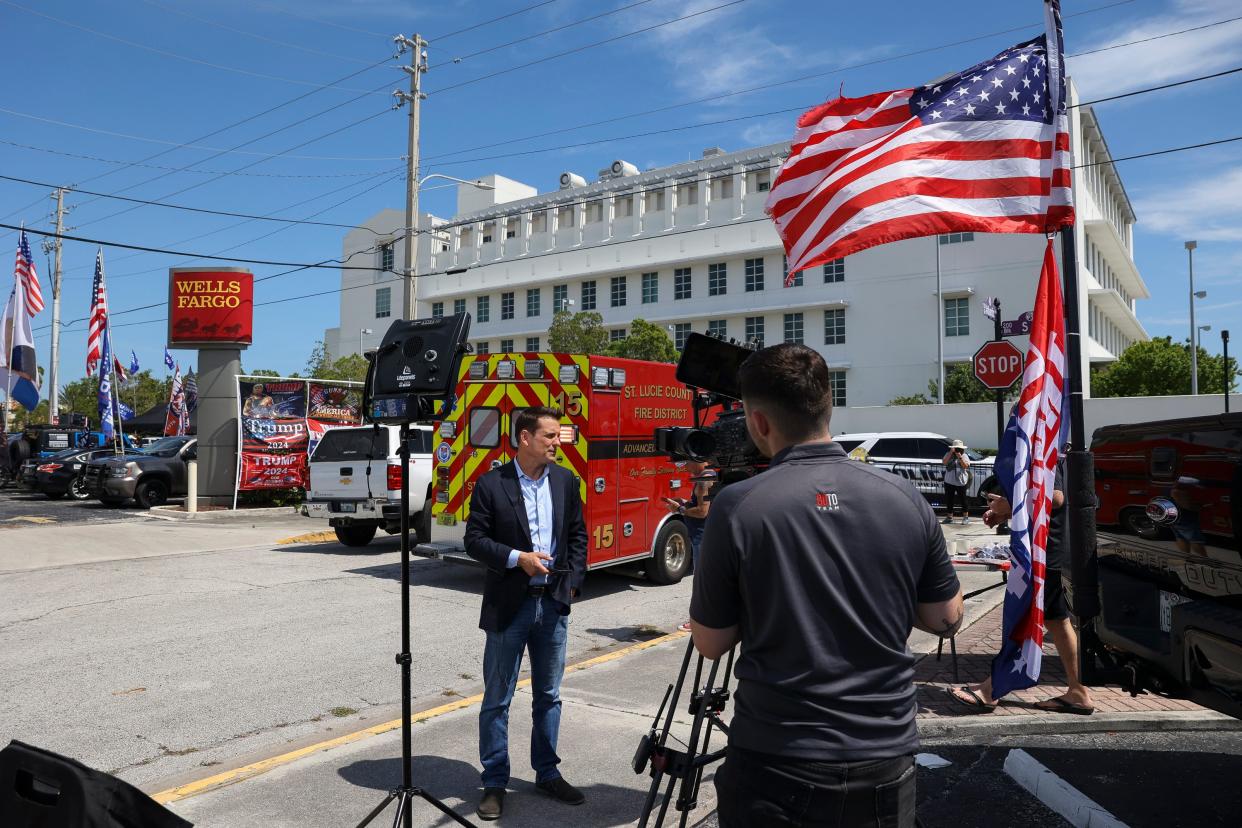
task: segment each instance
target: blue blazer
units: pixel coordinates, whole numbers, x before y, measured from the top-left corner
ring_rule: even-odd
[[[465,549],[468,555],[485,565],[486,571],[479,628],[499,633],[507,628],[526,599],[530,578],[520,567],[506,568],[511,550],[532,551],[533,545],[526,510],[514,463],[510,461],[478,478],[472,494],[470,512],[464,535]],[[557,465],[549,465],[557,559],[553,564],[570,572],[549,576],[550,595],[563,605],[566,615],[573,596],[581,586],[586,572],[587,536],[578,481],[574,474]]]

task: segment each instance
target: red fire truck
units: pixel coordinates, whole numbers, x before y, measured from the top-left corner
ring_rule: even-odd
[[[588,569],[651,559],[644,567],[648,577],[659,583],[675,583],[688,573],[691,561],[688,533],[680,517],[670,514],[662,504],[661,497],[688,497],[692,488],[688,472],[655,450],[653,431],[656,427],[692,425],[691,392],[675,380],[673,365],[610,357],[546,353],[467,355],[461,363],[454,411],[440,423],[435,444],[431,541],[418,545],[414,554],[468,562],[462,542],[474,484],[481,475],[514,459],[517,438],[510,426],[524,407],[550,404],[563,412],[558,463],[575,474],[580,486],[588,535]]]

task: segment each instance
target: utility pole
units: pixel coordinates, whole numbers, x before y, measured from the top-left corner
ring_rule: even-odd
[[[404,272],[403,297],[403,319],[410,320],[416,318],[416,271],[418,244],[418,185],[420,118],[420,103],[425,96],[421,91],[421,78],[427,68],[425,47],[428,43],[417,34],[411,39],[399,34],[394,39],[400,49],[411,49],[411,65],[402,67],[410,76],[409,92],[393,91],[397,101],[393,108],[400,108],[404,103],[409,103],[409,116],[407,146],[407,182],[405,228],[403,243]]]
[[[62,236],[64,231],[63,220],[65,210],[64,205],[65,188],[59,188],[55,191],[56,207],[56,237],[54,241],[54,270],[52,278],[52,316],[50,341],[49,390],[49,404],[48,415],[49,423],[57,423],[59,410],[59,366],[60,324],[62,271]]]
[[[1185,241],[1184,246],[1188,253],[1189,289],[1189,302],[1191,361],[1191,395],[1198,395],[1198,386],[1197,331],[1195,321],[1195,295],[1193,275],[1193,252],[1197,246],[1197,241]]]

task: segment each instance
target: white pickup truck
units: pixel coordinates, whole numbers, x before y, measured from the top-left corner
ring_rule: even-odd
[[[327,521],[345,546],[358,547],[368,545],[380,528],[392,535],[400,532],[401,464],[398,426],[367,426],[332,429],[324,434],[309,461],[310,485],[301,512],[309,518]],[[430,536],[433,429],[426,426],[412,426],[409,440],[410,508],[411,535],[416,535],[415,542],[428,540]]]

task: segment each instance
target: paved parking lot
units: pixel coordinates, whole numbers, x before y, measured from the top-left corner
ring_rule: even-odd
[[[109,522],[133,520],[144,512],[133,505],[117,508],[104,506],[96,500],[76,501],[71,499],[51,500],[44,495],[15,485],[0,490],[0,530],[8,528],[90,522]]]

